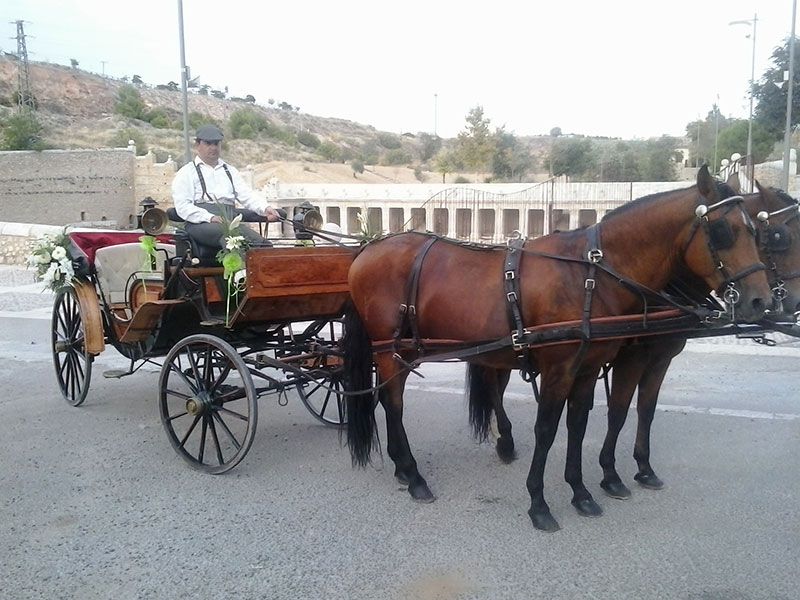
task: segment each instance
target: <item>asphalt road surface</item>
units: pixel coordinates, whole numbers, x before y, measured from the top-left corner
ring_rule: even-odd
[[[159,420],[156,403],[157,369],[152,366],[122,380],[104,379],[101,371],[126,365],[112,348],[97,358],[88,399],[80,409],[67,406],[57,390],[48,344],[49,320],[1,313],[0,319],[0,547],[0,599],[129,599],[140,598],[432,599],[604,598],[715,600],[786,600],[799,598],[800,566],[800,393],[797,349],[695,343],[676,360],[663,391],[653,433],[653,465],[667,485],[662,491],[645,490],[633,483],[633,419],[629,419],[618,446],[618,469],[634,495],[628,502],[604,497],[597,458],[605,429],[601,386],[584,445],[584,477],[606,513],[599,519],[581,518],[570,505],[570,489],[563,479],[566,436],[562,426],[551,453],[545,480],[547,499],[563,530],[551,535],[533,529],[526,513],[529,503],[524,484],[532,452],[535,405],[525,384],[515,376],[506,402],[515,430],[520,460],[503,466],[489,443],[479,445],[470,437],[462,391],[463,365],[425,365],[425,379],[411,379],[406,401],[406,426],[420,468],[438,499],[431,505],[416,504],[394,482],[388,456],[366,469],[354,469],[336,431],[318,424],[296,398],[281,407],[271,397],[260,405],[258,430],[251,452],[235,470],[218,477],[191,471],[170,447]],[[24,316],[46,317],[46,310]]]

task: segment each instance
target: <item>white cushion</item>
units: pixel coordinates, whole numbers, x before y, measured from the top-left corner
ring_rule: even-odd
[[[175,257],[175,245],[156,243],[156,265],[154,269],[149,270],[149,259],[139,243],[128,243],[104,247],[96,251],[95,258],[95,268],[98,280],[106,301],[112,303],[127,302],[126,291],[126,286],[131,275],[135,273],[137,278],[148,279],[161,279],[165,258],[164,249],[170,258]]]

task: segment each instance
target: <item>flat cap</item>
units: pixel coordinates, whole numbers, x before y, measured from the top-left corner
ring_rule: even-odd
[[[214,125],[203,125],[197,129],[195,138],[199,140],[211,142],[217,142],[223,139],[224,135],[218,127]]]

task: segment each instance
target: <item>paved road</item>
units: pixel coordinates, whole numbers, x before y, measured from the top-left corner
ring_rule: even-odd
[[[546,476],[548,500],[563,529],[554,535],[534,531],[526,514],[528,500],[524,485],[531,455],[534,406],[522,381],[514,380],[507,402],[522,458],[510,466],[500,464],[490,446],[470,440],[462,394],[462,365],[426,365],[426,378],[414,380],[407,398],[407,426],[416,457],[438,500],[430,505],[417,505],[393,483],[391,464],[380,461],[365,470],[353,470],[335,431],[318,425],[297,401],[281,408],[271,399],[261,405],[259,430],[249,455],[231,474],[215,477],[190,471],[171,449],[159,423],[155,401],[157,372],[154,367],[122,380],[102,379],[101,371],[125,363],[110,350],[99,358],[86,405],[72,409],[58,396],[47,346],[48,320],[0,316],[0,401],[4,417],[0,423],[0,598],[302,598],[357,599],[650,598],[708,600],[797,599],[800,529],[797,508],[800,495],[800,400],[797,382],[799,353],[796,349],[697,344],[679,357],[666,385],[654,432],[654,465],[668,486],[656,493],[633,484],[632,429],[625,427],[617,464],[635,496],[625,503],[604,497],[598,485],[601,474],[596,459],[604,432],[604,406],[593,410],[585,444],[584,475],[606,513],[599,519],[582,518],[571,508],[569,488],[562,480],[566,434],[559,431]]]

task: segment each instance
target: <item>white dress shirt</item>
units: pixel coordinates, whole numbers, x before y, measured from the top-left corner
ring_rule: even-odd
[[[196,156],[194,161],[186,164],[177,172],[172,183],[172,195],[174,206],[178,215],[187,222],[196,223],[209,222],[214,215],[196,204],[200,203],[216,202],[233,206],[237,200],[244,207],[263,215],[268,207],[266,199],[256,196],[243,179],[237,169],[231,165],[227,164],[234,186],[223,168],[224,161],[220,158],[215,168],[207,164]],[[195,164],[199,164],[208,196],[203,196],[203,191]],[[235,198],[233,186],[236,192]]]

